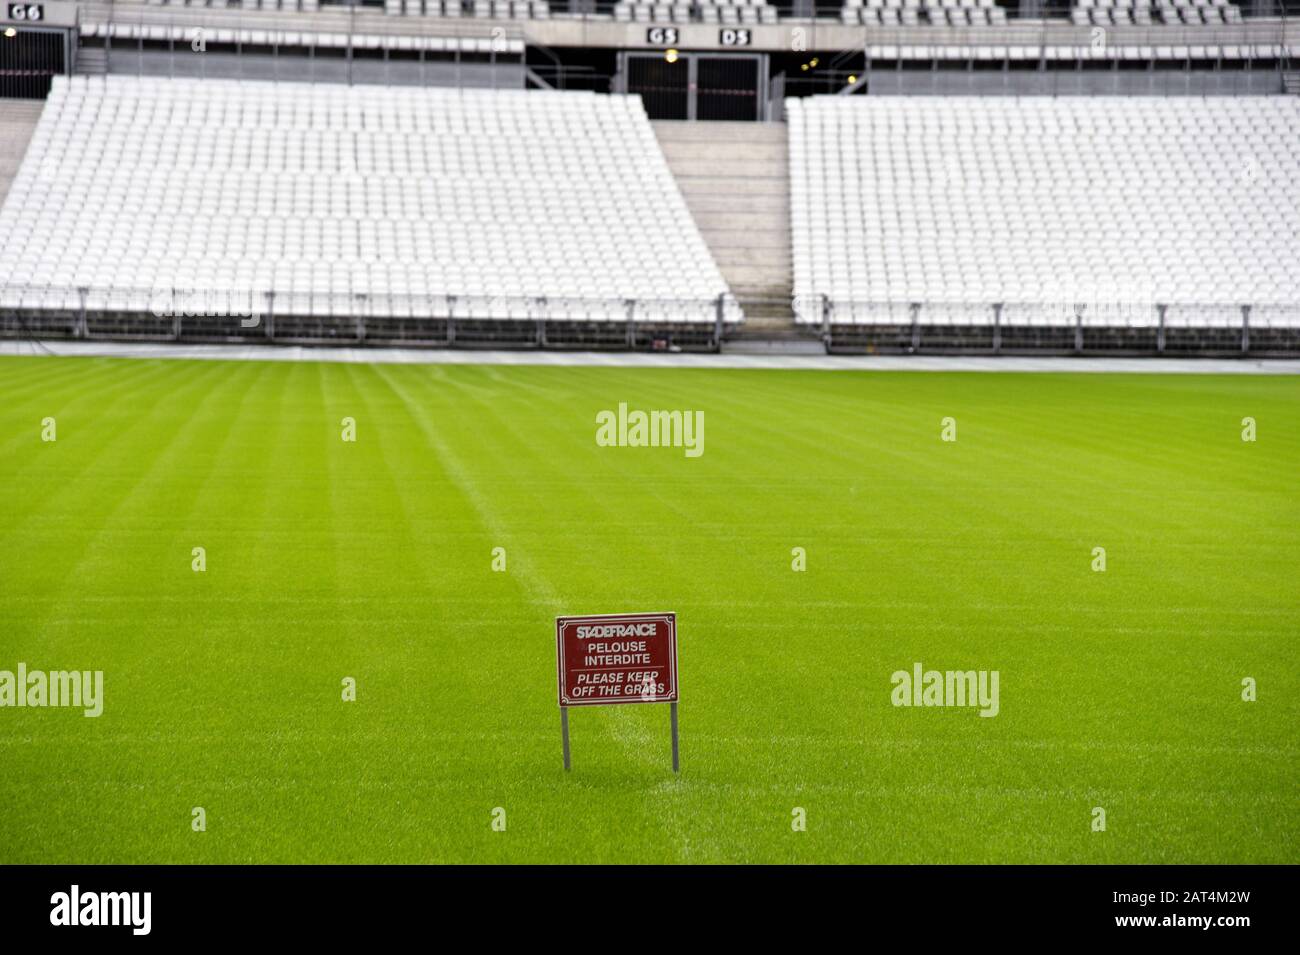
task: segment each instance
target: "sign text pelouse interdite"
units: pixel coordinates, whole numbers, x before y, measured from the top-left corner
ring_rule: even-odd
[[[560,707],[627,703],[677,702],[678,697],[676,637],[676,614],[669,612],[556,617],[558,690]]]

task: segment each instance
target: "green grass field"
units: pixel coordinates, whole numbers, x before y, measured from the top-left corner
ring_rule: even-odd
[[[0,668],[104,670],[105,706],[97,720],[68,709],[0,709],[0,862],[1295,862],[1300,854],[1298,625],[1300,621],[1300,379],[1279,377],[803,372],[0,358]],[[629,610],[676,610],[680,629],[682,773],[670,773],[666,706],[585,707],[572,713],[574,772],[561,770],[553,616]],[[706,451],[596,447],[594,415],[623,401],[633,407],[704,410]],[[1000,671],[1000,712],[891,706],[891,672],[925,667]],[[958,441],[940,441],[942,417],[957,419]],[[806,548],[807,572],[791,571],[792,547]],[[192,807],[206,809],[207,832],[191,831]],[[340,440],[343,417],[356,418],[356,443]],[[507,572],[492,572],[492,548],[506,548]],[[1244,416],[1257,419],[1258,441],[1241,440]],[[806,809],[807,832],[791,831],[792,808]],[[357,702],[342,701],[342,678],[356,678]],[[1258,701],[1242,701],[1242,678],[1257,680]],[[44,417],[56,418],[57,441],[40,440]],[[1106,832],[1091,831],[1093,807],[1106,809]],[[206,572],[190,569],[195,546],[206,548]],[[1096,546],[1106,547],[1107,571],[1090,569]],[[492,831],[493,808],[506,809],[506,832]]]

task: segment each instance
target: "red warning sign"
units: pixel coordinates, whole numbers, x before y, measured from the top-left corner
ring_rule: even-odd
[[[560,707],[630,703],[676,702],[678,698],[675,613],[635,613],[556,617],[557,663]]]

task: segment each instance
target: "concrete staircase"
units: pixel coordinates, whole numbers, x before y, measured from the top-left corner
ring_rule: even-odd
[[[102,47],[78,47],[75,53],[75,73],[83,75],[102,76],[108,72],[108,55],[106,49]]]
[[[652,126],[680,189],[726,281],[745,309],[750,332],[757,332],[764,319],[772,319],[770,331],[793,331],[791,307],[792,263],[790,232],[787,127],[782,123],[655,121]]]
[[[22,99],[0,99],[0,204],[2,204],[24,156],[44,106],[44,100]]]
[[[1300,71],[1288,71],[1283,73],[1283,80],[1284,92],[1288,94],[1300,95]]]

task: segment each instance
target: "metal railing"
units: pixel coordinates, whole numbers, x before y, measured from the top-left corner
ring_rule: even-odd
[[[274,11],[248,18],[238,10],[174,7],[158,8],[113,2],[92,13],[88,20],[94,33],[82,36],[80,49],[102,49],[104,72],[173,77],[215,77],[267,80],[382,83],[388,85],[430,85],[484,88],[524,88],[524,51],[521,32],[490,32],[458,26],[449,31],[437,30],[437,39],[410,38],[409,31],[394,30],[382,19],[357,26],[354,7],[348,7],[335,30],[311,31],[297,13]],[[391,35],[391,44],[372,44],[360,38]],[[134,28],[135,36],[116,36],[117,27]]]
[[[584,3],[579,0],[550,0],[551,16],[546,19],[502,16],[474,16],[469,2],[462,17],[447,17],[433,14],[387,15],[382,4],[323,3],[317,11],[282,10],[232,4],[226,7],[185,6],[175,0],[162,8],[145,0],[88,0],[82,5],[91,20],[102,20],[115,9],[128,16],[140,11],[183,16],[196,21],[218,22],[224,18],[243,17],[262,28],[300,31],[314,24],[335,28],[354,20],[364,23],[367,31],[399,34],[435,32],[439,35],[484,35],[485,28],[498,27],[522,34],[526,26],[550,21],[564,22],[623,23],[650,28],[700,24],[761,30],[777,25],[772,23],[721,23],[711,18],[717,4],[659,2],[685,11],[685,20],[616,20],[613,2]],[[832,27],[859,32],[873,42],[894,43],[899,37],[918,42],[934,41],[935,37],[961,37],[960,42],[1006,43],[1036,32],[1068,30],[1090,32],[1094,25],[1075,25],[1068,18],[1074,2],[1068,0],[1029,16],[1020,16],[1018,5],[1007,5],[1007,24],[952,25],[926,22],[907,25],[845,24],[840,19],[841,6],[822,8],[816,16],[803,15],[797,2],[769,2],[782,23],[810,23],[821,29]],[[1300,0],[1249,0],[1237,4],[1244,16],[1242,23],[1190,25],[1157,21],[1149,25],[1108,24],[1105,31],[1114,37],[1135,32],[1190,28],[1208,35],[1254,25],[1270,27],[1300,15]]]
[[[743,313],[733,296],[691,297],[521,295],[433,292],[357,292],[341,290],[269,290],[251,286],[171,288],[11,284],[0,287],[0,336],[41,338],[239,341],[273,343],[323,343],[436,345],[446,347],[487,344],[545,347],[674,347],[717,347],[727,329],[743,321]]]
[[[1300,355],[1300,301],[1241,304],[1218,302],[1163,302],[1120,300],[1083,303],[1061,300],[911,302],[897,299],[833,300],[827,295],[796,295],[792,305],[799,325],[818,328],[828,348],[864,348],[887,351],[965,351],[998,353],[1014,350],[1084,353],[1114,351],[1161,354],[1169,351]]]
[[[811,21],[838,23],[844,4],[834,0],[768,0],[767,6],[772,7],[781,21]],[[1008,20],[1037,20],[1067,19],[1075,5],[1074,0],[999,0],[998,5],[1005,9]],[[549,18],[607,21],[614,19],[617,0],[548,0]],[[1300,15],[1300,0],[1232,0],[1245,18],[1271,18]],[[445,17],[433,12],[409,12],[402,16],[392,16],[391,20],[478,21],[510,22],[529,18],[517,16],[482,17],[475,14],[475,0],[461,0],[459,16]],[[321,0],[318,10],[301,12],[311,16],[336,14],[354,7],[370,13],[385,15],[384,0]],[[715,23],[707,11],[716,8],[717,4],[696,0],[680,3],[669,0],[636,0],[642,4],[655,2],[685,10],[686,19],[674,22]],[[261,7],[255,0],[228,0],[229,9],[251,12],[294,14],[300,11],[288,9],[276,10],[270,2]],[[151,0],[91,0],[88,6],[115,6],[127,7],[148,4]],[[173,5],[182,6],[181,0],[172,0]],[[754,26],[748,22],[739,26]]]
[[[716,349],[742,325],[742,308],[730,294],[714,298],[545,296],[343,291],[277,292],[242,288],[237,290],[11,285],[0,287],[0,334],[7,337],[128,340],[459,347],[497,346],[543,348]],[[1071,302],[1058,300],[919,302],[896,300],[833,300],[825,295],[806,295],[784,300],[795,319],[794,330],[820,337],[827,350],[862,350],[886,353],[1233,354],[1257,356],[1300,355],[1300,302],[1233,304],[1221,302]],[[746,340],[762,339],[764,331],[745,331]],[[756,321],[771,333],[773,318]]]

